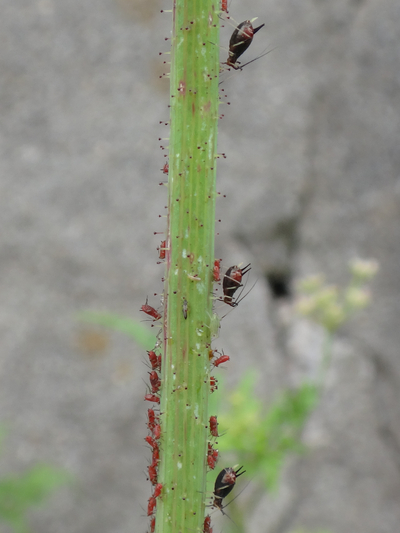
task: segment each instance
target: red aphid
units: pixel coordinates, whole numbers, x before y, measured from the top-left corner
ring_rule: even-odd
[[[165,259],[166,251],[166,240],[165,240],[161,242],[159,250],[159,259]]]
[[[215,282],[219,282],[220,280],[220,259],[218,259],[214,261],[213,272],[213,278]]]
[[[163,485],[161,483],[157,483],[157,485],[155,487],[153,495],[154,498],[157,498],[161,493]]]
[[[154,450],[153,448],[152,459],[152,466],[156,467],[160,459],[159,458],[159,450],[160,449],[156,448]]]
[[[153,434],[155,439],[160,439],[161,433],[161,426],[158,424],[156,424],[153,429]]]
[[[144,440],[154,449],[158,449],[158,445],[155,439],[149,435],[147,436],[146,436]]]
[[[153,429],[155,424],[156,424],[156,417],[155,413],[153,409],[148,409],[148,427],[151,431]]]
[[[160,398],[154,394],[147,394],[144,396],[144,400],[156,403],[160,403]]]
[[[205,518],[204,523],[203,529],[203,533],[212,533],[213,529],[211,527],[211,518],[208,514]]]
[[[152,495],[149,499],[148,504],[148,508],[147,515],[150,516],[152,515],[156,506],[156,498],[153,496]]]
[[[215,460],[217,460],[219,455],[218,450],[214,449],[211,443],[208,443],[208,455],[212,456]]]
[[[151,306],[147,304],[148,300],[146,297],[146,303],[143,305],[142,305],[140,310],[152,317],[153,317],[154,321],[158,320],[160,319],[162,315],[154,308]]]
[[[211,456],[208,455],[207,458],[207,462],[208,466],[212,471],[215,467],[215,459]]]
[[[225,274],[223,280],[223,292],[224,296],[223,301],[230,306],[234,307],[239,304],[233,300],[233,296],[236,291],[242,286],[241,282],[244,275],[251,270],[250,263],[243,268],[237,266],[233,266],[228,269]]]
[[[157,473],[156,466],[152,464],[148,466],[148,473],[150,481],[153,485],[156,485],[157,483]]]
[[[148,409],[148,424],[147,424],[150,431],[154,432],[154,429],[157,424],[158,424],[159,420],[159,419],[155,414],[154,410],[152,409]]]
[[[153,516],[150,523],[150,533],[154,533],[155,529],[155,520],[156,520],[154,516]]]
[[[228,0],[221,0],[221,10],[227,13],[228,13]]]
[[[217,381],[215,377],[211,376],[210,377],[210,392],[212,393],[218,388],[217,385]]]
[[[227,355],[223,355],[219,357],[213,362],[214,367],[217,367],[226,362],[230,360],[230,357]]]
[[[215,437],[217,437],[219,436],[218,431],[218,426],[217,417],[215,416],[211,416],[209,422],[211,435]]]
[[[212,443],[208,443],[208,447],[207,462],[210,469],[214,469],[215,467],[215,465],[218,459],[218,450],[215,450],[211,444]]]
[[[169,164],[167,163],[165,163],[162,170],[164,174],[168,174],[169,168]]]
[[[150,382],[151,388],[152,393],[157,393],[159,390],[161,386],[161,382],[156,371],[153,371],[149,373],[150,378]]]
[[[160,365],[161,359],[158,358],[162,356],[157,356],[157,354],[153,351],[148,351],[148,356],[151,366],[152,370],[161,370]]]

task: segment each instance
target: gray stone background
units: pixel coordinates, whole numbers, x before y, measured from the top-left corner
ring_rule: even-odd
[[[0,0],[0,163],[1,167],[0,304],[0,420],[9,429],[0,460],[1,474],[22,471],[40,460],[65,468],[75,476],[75,486],[60,489],[43,508],[31,514],[32,529],[41,533],[132,533],[146,530],[145,508],[150,488],[144,477],[148,453],[145,448],[144,351],[125,336],[78,325],[74,315],[84,309],[111,311],[137,319],[145,297],[161,290],[162,266],[156,264],[156,248],[165,225],[166,188],[158,186],[164,160],[158,137],[167,137],[167,128],[158,122],[168,119],[168,82],[159,79],[170,23],[166,2],[138,0]],[[396,0],[231,0],[230,13],[238,21],[257,16],[265,25],[246,54],[249,60],[268,47],[278,47],[272,53],[226,80],[223,86],[232,105],[224,106],[218,147],[229,156],[218,164],[218,189],[228,196],[218,202],[219,234],[216,253],[226,265],[252,261],[251,280],[259,279],[256,286],[236,311],[225,318],[218,345],[233,358],[225,377],[233,383],[244,369],[254,365],[262,372],[266,398],[275,390],[314,370],[318,333],[290,315],[290,301],[273,299],[266,278],[277,274],[289,284],[299,276],[320,271],[336,284],[346,282],[348,260],[356,256],[377,258],[381,269],[373,285],[373,305],[337,337],[332,366],[320,406],[312,417],[303,436],[311,451],[288,464],[280,491],[263,499],[249,520],[248,531],[283,533],[302,527],[312,531],[323,527],[334,533],[398,533],[400,529],[400,324],[400,3]],[[227,25],[221,35],[227,44],[232,29]]]

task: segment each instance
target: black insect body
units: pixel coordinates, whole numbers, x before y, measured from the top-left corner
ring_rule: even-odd
[[[223,510],[224,506],[222,504],[223,499],[231,492],[236,482],[236,479],[246,471],[241,471],[243,466],[235,470],[231,467],[225,468],[219,473],[216,479],[214,489],[214,496],[213,505],[221,510],[222,513],[225,514]]]
[[[223,291],[224,297],[223,301],[227,304],[233,307],[237,306],[239,304],[233,300],[233,296],[236,291],[242,286],[241,282],[244,275],[251,269],[250,264],[249,264],[242,268],[235,266],[230,267],[226,272],[223,278]]]
[[[229,44],[229,55],[226,64],[231,67],[235,69],[239,69],[241,68],[237,61],[240,56],[245,52],[250,45],[253,39],[254,34],[265,25],[263,24],[254,29],[250,20],[246,20],[238,25],[232,34]]]

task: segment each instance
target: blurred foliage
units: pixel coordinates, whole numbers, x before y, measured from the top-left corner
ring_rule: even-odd
[[[345,322],[352,318],[356,313],[369,305],[371,296],[368,285],[378,271],[378,263],[374,260],[367,260],[355,259],[349,263],[350,277],[348,285],[342,288],[326,283],[323,275],[319,274],[307,277],[298,282],[297,287],[298,295],[295,308],[299,315],[306,317],[323,327],[329,333],[333,333]]]
[[[278,394],[267,408],[264,400],[259,398],[255,392],[256,388],[257,374],[253,371],[248,371],[243,377],[234,391],[230,394],[223,391],[220,396],[224,398],[222,412],[218,416],[220,435],[226,428],[226,434],[218,443],[220,452],[234,452],[237,462],[245,465],[248,476],[261,478],[267,489],[272,489],[277,487],[281,470],[288,453],[302,453],[305,449],[300,440],[301,432],[310,413],[314,408],[318,399],[318,387],[311,383],[303,383],[298,389],[287,389]]]
[[[321,386],[332,355],[332,344],[334,335],[341,326],[352,319],[356,313],[363,310],[370,304],[371,298],[369,284],[380,269],[378,263],[374,260],[354,259],[349,264],[350,279],[347,285],[341,288],[331,284],[327,284],[323,275],[319,274],[306,277],[299,281],[297,285],[297,295],[295,305],[295,310],[299,315],[307,318],[321,327],[324,332],[324,341],[321,355],[320,378]]]
[[[0,478],[0,521],[7,523],[12,528],[15,533],[29,533],[30,529],[28,525],[27,513],[30,508],[43,503],[46,498],[58,487],[72,480],[70,475],[63,470],[54,468],[46,464],[36,464],[30,469],[20,474],[4,476]],[[3,439],[5,432],[2,428],[0,432],[0,439]]]
[[[140,323],[124,316],[116,315],[117,314],[89,311],[83,311],[77,314],[77,319],[84,322],[106,327],[127,334],[146,350],[149,350],[153,349],[156,342],[156,338],[154,334],[149,332],[147,327]]]

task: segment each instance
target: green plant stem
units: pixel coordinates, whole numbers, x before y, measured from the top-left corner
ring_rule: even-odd
[[[202,531],[205,511],[206,455],[208,435],[209,353],[211,340],[210,321],[212,314],[212,268],[214,259],[216,148],[217,144],[219,55],[219,22],[216,10],[218,4],[211,0],[176,0],[174,6],[171,57],[171,132],[170,136],[168,222],[164,303],[162,381],[160,412],[162,433],[160,448],[159,482],[164,486],[157,503],[156,532],[171,533]]]

